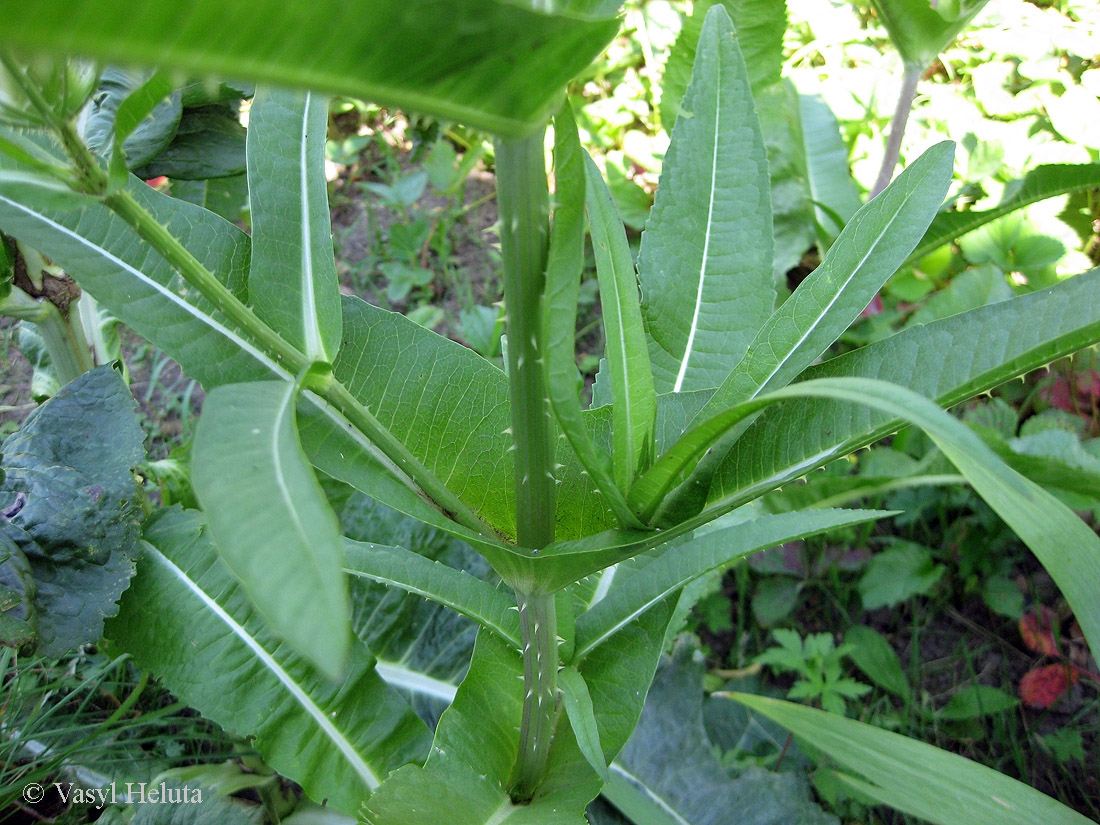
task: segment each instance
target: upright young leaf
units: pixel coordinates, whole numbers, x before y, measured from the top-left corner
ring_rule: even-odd
[[[207,396],[192,450],[194,490],[208,517],[210,532],[224,560],[274,631],[288,640],[299,652],[335,679],[341,674],[350,646],[350,609],[343,569],[344,551],[338,523],[300,446],[293,416],[298,389],[293,382],[256,382],[219,387]]]
[[[1028,785],[978,763],[936,747],[861,722],[794,703],[764,697],[735,693],[727,696],[774,720],[857,775],[839,774],[842,783],[875,800],[938,825],[954,825],[961,821],[978,825],[1033,825],[1040,822],[1055,825],[1089,825],[1092,821]]]
[[[819,267],[799,285],[792,296],[764,323],[744,359],[730,374],[694,421],[698,424],[722,410],[786,384],[817,359],[858,316],[918,242],[942,202],[951,178],[954,143],[944,142],[932,148],[902,173],[885,191],[862,208],[847,225]]]
[[[627,490],[639,469],[643,469],[651,458],[656,411],[653,379],[646,349],[638,296],[638,286],[624,228],[615,209],[610,193],[598,169],[589,156],[585,153],[586,199],[598,277],[605,337],[605,350],[612,383],[613,451],[615,479],[621,490]]]
[[[542,320],[545,379],[550,403],[561,429],[580,462],[595,482],[623,526],[640,526],[626,504],[625,495],[613,478],[611,457],[590,436],[583,419],[579,391],[581,387],[575,360],[575,337],[579,287],[583,265],[585,184],[585,155],[580,143],[571,109],[566,105],[555,115],[555,140],[554,159],[556,184],[554,218],[550,236]],[[624,421],[624,436],[630,436],[630,430]],[[635,352],[644,352],[644,343]],[[644,364],[647,377],[649,364]]]
[[[338,683],[330,681],[274,635],[220,559],[197,511],[161,510],[145,525],[145,550],[134,582],[123,596],[119,615],[107,624],[106,636],[163,680],[175,695],[224,727],[254,738],[253,744],[273,768],[301,783],[309,795],[351,815],[388,773],[409,762],[426,758],[431,734],[400,697],[379,678],[369,651],[356,641],[352,665]]]
[[[665,158],[660,186],[642,240],[638,266],[655,386],[660,393],[717,387],[740,358],[774,307],[775,293],[772,271],[773,234],[767,161],[744,62],[727,12],[717,5],[708,12],[698,46],[692,79]]]
[[[315,361],[333,362],[338,351],[341,333],[340,295],[333,254],[324,161],[327,120],[327,99],[317,94],[270,90],[260,87],[253,101],[247,135],[247,170],[252,219],[252,261],[248,284],[249,298],[257,314],[285,338]]]

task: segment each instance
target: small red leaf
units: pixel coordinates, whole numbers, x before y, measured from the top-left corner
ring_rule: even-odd
[[[1048,709],[1079,679],[1078,674],[1063,664],[1053,664],[1029,671],[1022,678],[1019,687],[1019,695],[1024,704],[1035,709]]]
[[[1033,651],[1050,656],[1058,656],[1058,650],[1053,633],[1055,622],[1054,611],[1043,605],[1037,610],[1026,613],[1019,621],[1019,631],[1025,645]]]

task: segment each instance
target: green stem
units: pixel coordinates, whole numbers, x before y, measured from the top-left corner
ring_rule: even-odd
[[[73,326],[63,317],[57,307],[48,301],[35,299],[13,285],[9,294],[0,303],[0,315],[16,318],[36,325],[50,358],[51,365],[60,385],[64,386],[94,367],[90,354],[75,335]]]
[[[170,263],[184,278],[266,352],[276,358],[290,374],[297,375],[310,365],[310,359],[274,331],[237,298],[147,211],[125,190],[104,198],[107,205]],[[426,497],[459,523],[484,535],[492,536],[494,531],[417,459],[403,443],[384,427],[342,383],[334,379],[314,391],[331,404],[372,441],[393,464],[422,490]]]
[[[260,319],[223,284],[178,240],[126,190],[104,195],[103,202],[167,261],[183,278],[291,375],[297,375],[310,365],[311,360]],[[402,481],[411,481],[419,493],[457,522],[485,536],[495,537],[494,531],[432,473],[338,381],[332,379],[314,390],[373,442],[403,475]],[[11,57],[0,51],[0,60],[19,84],[30,101],[52,125],[74,163],[87,194],[103,195],[108,192],[108,175],[77,133],[72,122],[57,115]]]
[[[518,802],[530,800],[542,779],[547,765],[552,737],[557,693],[556,680],[558,661],[555,594],[526,595],[517,593],[523,651],[524,702],[519,739],[519,749],[512,794],[513,799]]]
[[[551,415],[541,362],[540,322],[548,239],[548,196],[542,129],[523,140],[501,140],[496,143],[496,173],[501,231],[513,439],[515,446],[515,480],[518,545],[538,551],[553,541],[555,516],[554,442]],[[523,646],[524,696],[517,763],[514,771],[513,800],[524,801],[530,799],[545,773],[555,715],[557,658],[555,595],[517,592]]]

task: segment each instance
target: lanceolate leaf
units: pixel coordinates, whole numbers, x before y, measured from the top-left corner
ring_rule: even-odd
[[[328,110],[327,99],[312,92],[296,93],[259,88],[251,106],[247,139],[248,187],[252,218],[252,260],[248,283],[249,301],[257,314],[292,344],[316,361],[333,362],[339,349],[341,330],[340,295],[333,254],[324,162]]]
[[[52,0],[16,0],[5,7],[4,43],[31,52],[75,53],[117,63],[147,63],[209,75],[242,78],[351,96],[461,122],[502,135],[519,135],[539,127],[569,80],[598,54],[618,29],[618,19],[592,20],[541,12],[497,0],[411,0],[375,0],[350,4],[336,0],[265,0],[239,6],[204,0],[146,2],[138,6]]]
[[[555,117],[555,145],[554,156],[556,185],[554,219],[551,231],[546,272],[545,300],[543,304],[542,334],[545,347],[544,368],[550,403],[561,429],[580,462],[595,482],[623,526],[641,526],[627,507],[624,494],[612,477],[611,457],[593,441],[586,428],[581,411],[580,382],[575,359],[575,337],[579,287],[583,263],[585,184],[585,156],[580,144],[571,109],[565,105]],[[624,437],[631,435],[624,418]]]
[[[909,258],[910,262],[916,262],[934,250],[996,219],[1035,202],[1073,192],[1100,186],[1100,163],[1078,165],[1066,164],[1041,165],[1028,172],[1025,177],[1006,186],[1005,195],[997,206],[987,210],[948,211],[938,214]]]
[[[619,578],[606,597],[577,619],[576,658],[580,659],[668,596],[695,579],[754,552],[831,529],[859,523],[886,515],[877,511],[845,510],[820,510],[769,516],[712,532],[671,548],[640,570]]]
[[[799,379],[844,376],[878,379],[905,386],[948,407],[1100,340],[1100,270],[1075,277],[1048,289],[961,314],[909,330],[806,370]],[[877,440],[902,425],[899,419],[883,412],[827,401],[807,399],[796,408],[772,408],[744,433],[725,458],[711,485],[707,508],[715,515]]]
[[[519,623],[514,609],[514,602],[501,591],[465,572],[431,560],[404,548],[348,541],[345,548],[348,574],[409,592],[433,601],[472,619],[516,647],[520,644]]]
[[[292,382],[255,382],[219,387],[206,397],[192,452],[194,490],[207,515],[211,534],[221,555],[272,628],[334,679],[341,674],[350,645],[350,614],[339,525],[299,445],[293,414],[299,388]]]
[[[793,703],[764,697],[735,693],[728,696],[779,723],[856,775],[840,774],[840,780],[858,792],[887,805],[938,825],[954,825],[963,821],[977,825],[1033,825],[1038,822],[1062,825],[1089,825],[1090,820],[1035,789],[976,762],[913,739],[837,715]]]
[[[431,735],[399,696],[376,675],[370,654],[357,643],[350,672],[339,682],[331,682],[272,635],[219,558],[197,512],[168,509],[157,514],[146,527],[146,546],[136,579],[123,598],[120,614],[108,624],[107,636],[161,678],[178,697],[228,729],[254,737],[254,745],[273,768],[301,783],[313,799],[328,799],[332,806],[351,814],[391,770],[426,757]]]
[[[655,385],[659,393],[717,387],[740,358],[774,307],[775,295],[772,271],[772,224],[767,163],[745,67],[728,14],[718,6],[707,13],[696,57],[692,83],[684,99],[685,114],[678,118],[664,162],[661,182],[642,240],[638,266]]]
[[[600,291],[602,315],[605,333],[605,349],[612,385],[613,449],[614,477],[621,490],[628,489],[638,471],[646,466],[651,458],[655,417],[654,384],[646,347],[638,296],[638,286],[624,228],[615,209],[610,193],[598,169],[589,156],[585,153],[586,200]]]
[[[1091,647],[1100,649],[1100,603],[1090,596],[1091,583],[1100,577],[1100,538],[1063,504],[1037,485],[1009,468],[989,449],[975,432],[946,413],[930,400],[909,390],[880,381],[852,378],[833,378],[798,383],[756,400],[819,396],[872,407],[922,428],[983,498],[1032,550],[1054,580],[1070,605]]]
[[[792,296],[769,318],[752,343],[744,360],[736,367],[694,421],[698,423],[728,407],[749,400],[770,389],[784,386],[816,359],[851,324],[907,256],[942,202],[950,182],[954,144],[945,141],[929,150],[884,191],[856,214],[830,249],[821,265],[801,283]]]
[[[568,719],[583,755],[595,771],[607,782],[609,778],[607,767],[599,740],[599,733],[590,694],[583,678],[574,667],[565,667],[558,673],[558,683],[562,696],[562,700]]]

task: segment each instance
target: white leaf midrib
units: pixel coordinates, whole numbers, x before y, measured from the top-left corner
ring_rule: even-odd
[[[713,139],[713,151],[708,210],[697,292],[691,325],[684,353],[673,389],[674,394],[681,392],[690,359],[693,351],[695,338],[698,328],[706,276],[710,240],[713,228],[713,216],[717,182],[717,169],[721,115],[722,68],[720,49],[717,56],[718,67],[715,73],[715,125]]]
[[[307,90],[302,115],[299,167],[301,192],[300,196],[301,266],[304,336],[307,355],[317,360],[327,360],[321,335],[317,312],[312,253],[312,235],[310,223],[311,204],[310,199],[307,148],[307,139],[312,93]]]
[[[146,554],[151,557],[181,583],[240,640],[275,677],[341,753],[355,771],[372,790],[378,787],[381,780],[344,734],[306,692],[259,642],[216,601],[179,567],[156,548],[146,542],[144,546]]]

